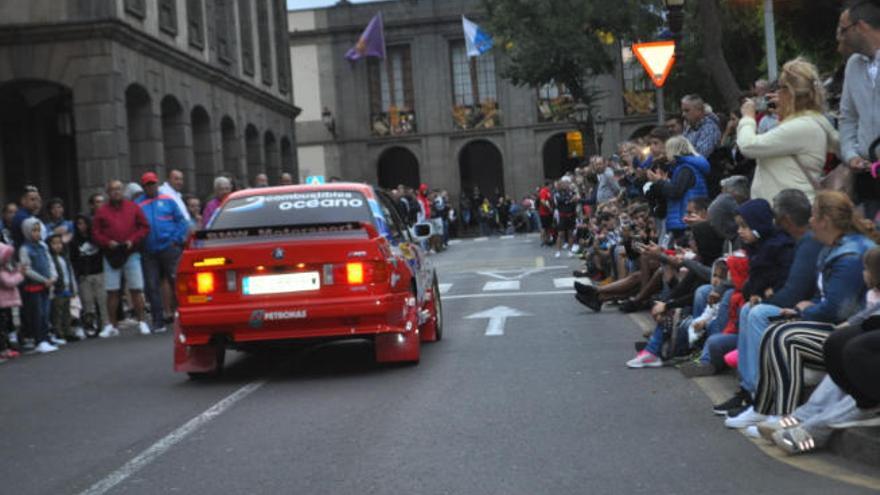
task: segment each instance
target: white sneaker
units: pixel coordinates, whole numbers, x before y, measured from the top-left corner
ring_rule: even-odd
[[[43,354],[46,353],[54,352],[58,350],[58,348],[47,341],[42,341],[34,350],[35,352]]]
[[[565,250],[569,249],[569,245],[568,243],[564,243],[562,247],[563,250]]]
[[[143,321],[139,321],[141,322],[138,322],[138,329],[140,334],[143,335],[150,335],[151,333],[150,329],[147,323]]]
[[[155,328],[151,332],[155,334],[167,332],[167,328],[164,326],[160,326]]]
[[[68,342],[64,339],[54,335],[50,335],[49,339],[53,345],[60,346],[66,345],[67,343]]]
[[[115,327],[108,323],[98,335],[101,338],[109,338],[114,337],[119,335],[119,330]]]
[[[574,245],[571,250],[572,253],[577,254],[579,253],[581,249],[580,245]]]
[[[742,429],[750,426],[759,424],[767,419],[767,416],[760,414],[755,411],[753,406],[751,406],[736,416],[727,418],[724,423],[726,427],[734,429]]]
[[[13,346],[18,346],[19,342],[18,336],[18,332],[17,331],[13,331],[8,334],[8,339],[9,343]]]
[[[566,251],[568,259],[569,258],[573,258],[575,255],[576,254],[570,251]]]
[[[556,251],[555,255],[553,256],[556,258],[560,258],[561,256],[561,251]]]
[[[74,336],[80,341],[86,340],[87,337],[85,332],[83,328],[81,327],[76,327],[75,331],[74,332]]]
[[[746,436],[747,436],[751,438],[761,438],[761,435],[758,429],[758,425],[751,425],[744,429]]]

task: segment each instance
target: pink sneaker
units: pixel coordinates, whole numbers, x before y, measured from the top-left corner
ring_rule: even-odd
[[[663,367],[663,362],[659,357],[647,351],[640,351],[635,358],[627,362],[626,366],[630,368],[636,369],[650,367]]]

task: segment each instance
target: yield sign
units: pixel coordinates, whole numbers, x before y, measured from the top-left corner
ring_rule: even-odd
[[[658,41],[653,42],[634,44],[632,50],[652,80],[655,86],[659,88],[663,86],[669,74],[674,63],[675,41]]]

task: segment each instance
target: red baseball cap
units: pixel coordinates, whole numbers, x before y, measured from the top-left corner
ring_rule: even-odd
[[[158,183],[159,181],[158,176],[153,172],[147,172],[142,175],[141,180],[141,184],[146,185],[152,183]]]

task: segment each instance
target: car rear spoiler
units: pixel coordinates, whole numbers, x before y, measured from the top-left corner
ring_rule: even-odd
[[[219,240],[240,239],[252,237],[262,237],[308,235],[309,234],[365,230],[370,240],[379,236],[378,229],[370,222],[341,222],[339,223],[329,223],[288,226],[268,226],[231,229],[219,229],[199,230],[194,233],[194,238],[198,240]]]

